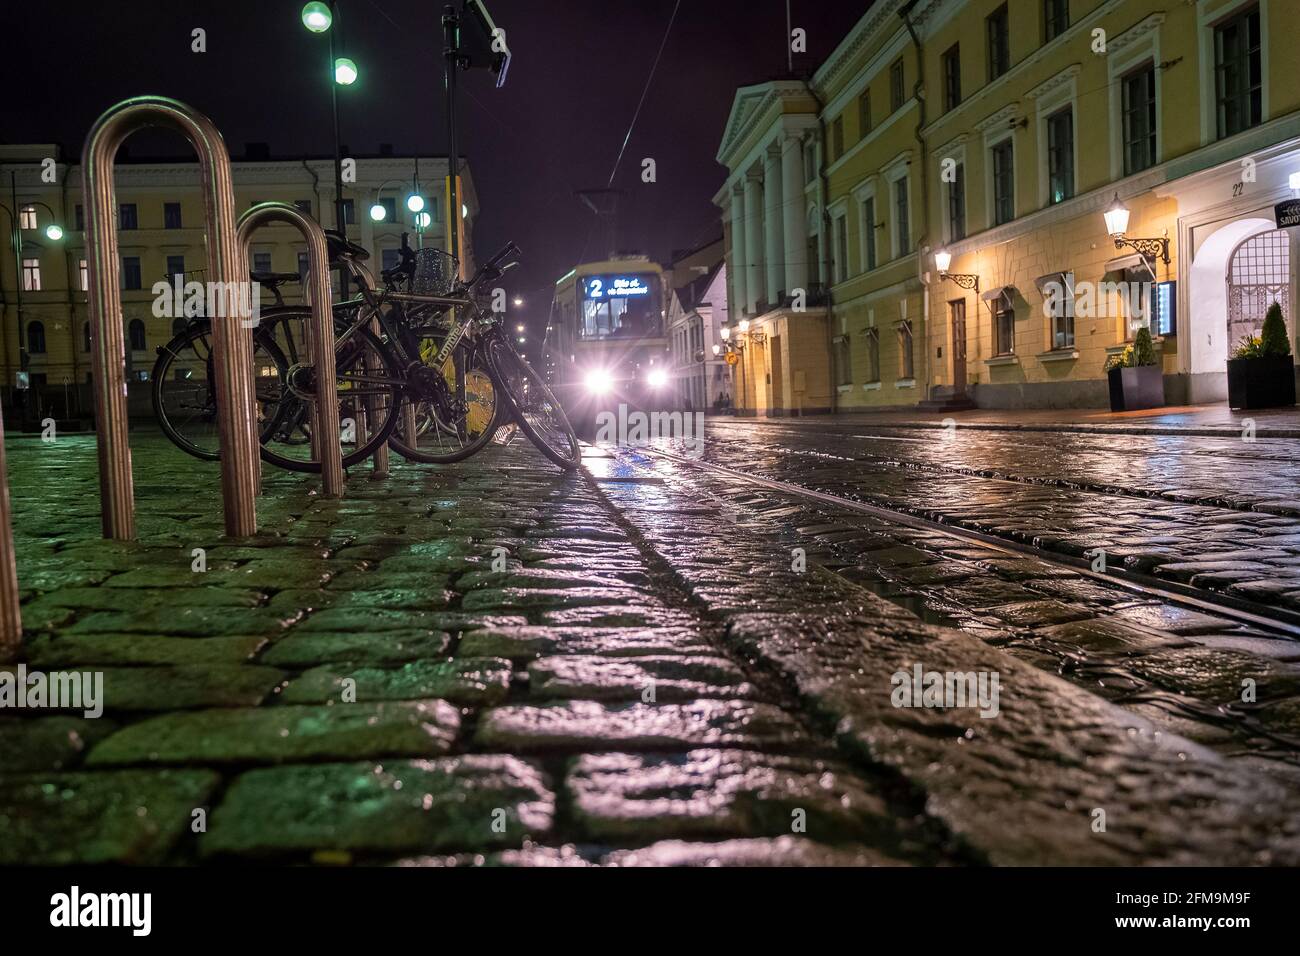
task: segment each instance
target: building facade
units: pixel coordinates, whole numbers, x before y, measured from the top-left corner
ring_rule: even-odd
[[[730,403],[732,390],[731,372],[725,358],[720,330],[728,321],[727,279],[722,240],[718,239],[700,249],[674,257],[667,279],[670,291],[666,320],[670,349],[670,372],[674,407],[685,410],[703,410],[723,407]]]
[[[1274,204],[1300,194],[1300,78],[1286,49],[1288,0],[883,0],[873,5],[809,81],[778,81],[738,90],[718,157],[730,174],[720,195],[729,265],[740,264],[745,278],[731,280],[753,328],[767,330],[783,312],[769,307],[774,262],[785,262],[784,297],[805,277],[810,295],[826,283],[825,307],[807,308],[782,351],[805,356],[806,367],[782,369],[781,375],[828,382],[834,409],[910,406],[957,407],[965,398],[986,407],[1105,406],[1105,364],[1146,324],[1157,342],[1168,404],[1220,401],[1226,397],[1225,364],[1232,344],[1261,325],[1268,303],[1279,302],[1295,335],[1297,235],[1275,227]],[[744,397],[755,414],[783,414],[790,406],[759,391]],[[1128,214],[1118,245],[1104,214],[1118,207]],[[782,172],[780,204],[759,199]],[[799,172],[795,155],[803,157],[804,189],[792,188]]]
[[[0,146],[0,179],[3,207],[17,206],[21,254],[14,256],[11,244],[0,264],[0,289],[3,293],[3,398],[8,421],[86,417],[90,409],[87,388],[91,375],[83,201],[80,165],[62,162],[55,145]],[[203,282],[206,263],[203,196],[197,162],[126,162],[117,163],[118,237],[132,413],[148,413],[148,378],[158,349],[172,337],[178,320],[155,314],[155,284],[178,275]],[[349,237],[369,250],[375,268],[395,265],[402,232],[410,232],[410,243],[445,247],[446,158],[383,156],[356,159],[356,182],[344,182],[344,198]],[[331,229],[335,227],[333,159],[277,160],[267,157],[231,161],[237,212],[270,199],[294,203]],[[258,230],[251,245],[251,270],[304,274],[307,250],[297,230],[278,223]],[[479,207],[467,163],[461,169],[467,250],[472,250],[472,229]],[[418,228],[406,198],[416,191],[425,199],[429,223]],[[301,302],[302,286],[289,285],[282,290],[286,302]],[[383,221],[373,220],[370,210],[376,203],[386,208]],[[45,233],[52,221],[64,230],[57,241]],[[20,371],[29,387],[19,392]],[[22,283],[20,317],[18,282]]]

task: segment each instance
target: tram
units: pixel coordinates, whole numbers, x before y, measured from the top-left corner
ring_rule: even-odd
[[[579,265],[556,282],[543,369],[579,435],[591,436],[601,412],[608,411],[618,416],[621,407],[648,412],[671,407],[671,379],[669,373],[669,348],[665,327],[665,282],[662,268],[644,256],[628,256]]]

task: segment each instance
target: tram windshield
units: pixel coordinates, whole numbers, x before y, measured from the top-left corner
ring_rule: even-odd
[[[659,276],[653,273],[586,276],[581,279],[581,314],[578,331],[580,338],[588,339],[656,337],[662,334],[662,308]]]

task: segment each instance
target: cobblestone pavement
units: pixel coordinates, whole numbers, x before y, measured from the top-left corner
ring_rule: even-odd
[[[1128,863],[1300,862],[1300,650],[1291,641],[1099,584],[1060,567],[754,486],[635,450],[591,451],[586,472],[566,477],[518,443],[446,469],[396,463],[387,481],[354,468],[344,501],[321,500],[311,479],[268,471],[257,539],[222,541],[215,467],[187,459],[143,430],[133,435],[140,541],[126,545],[99,541],[93,438],[8,443],[26,631],[22,664],[32,670],[102,672],[106,713],[0,711],[0,862],[270,862],[553,865]],[[1002,682],[998,713],[893,706],[894,674],[924,671],[996,673]],[[929,472],[880,462],[880,487],[922,495],[938,494]],[[755,467],[791,473],[810,458],[780,438]],[[709,456],[752,455],[763,441],[733,426]],[[1239,701],[1242,679],[1259,688],[1253,704]],[[874,488],[874,463],[852,463]]]

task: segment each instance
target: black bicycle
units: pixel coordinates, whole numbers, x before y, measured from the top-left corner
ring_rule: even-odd
[[[336,331],[336,387],[345,467],[370,457],[385,441],[411,461],[441,463],[463,460],[490,444],[507,414],[547,457],[562,468],[575,469],[581,460],[576,435],[549,387],[514,348],[500,318],[479,304],[480,291],[514,265],[518,249],[512,242],[465,283],[457,280],[457,260],[438,250],[411,251],[403,235],[401,264],[381,273],[385,287],[380,291],[366,266],[367,250],[329,231],[332,264],[345,266],[357,282],[359,296],[333,305]],[[276,306],[263,310],[254,337],[256,396],[263,460],[293,471],[319,471],[320,463],[311,434],[317,383],[312,365],[302,357],[310,310],[305,306]],[[218,457],[215,398],[212,389],[210,325],[197,320],[160,350],[153,381],[154,407],[164,433],[184,451],[209,460]],[[282,302],[277,285],[290,277],[255,275]]]

